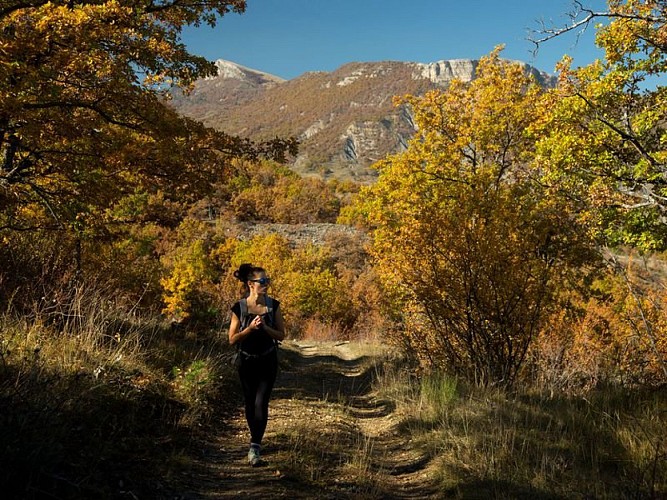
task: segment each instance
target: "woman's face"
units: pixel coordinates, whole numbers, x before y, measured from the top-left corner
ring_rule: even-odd
[[[251,291],[258,295],[266,294],[270,283],[270,278],[268,278],[264,272],[259,272],[253,274],[252,278],[248,281],[248,285]]]

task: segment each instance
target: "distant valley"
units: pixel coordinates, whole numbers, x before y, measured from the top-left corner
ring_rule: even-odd
[[[231,134],[258,140],[295,136],[300,140],[300,153],[291,166],[300,175],[354,180],[358,182],[371,182],[377,174],[369,166],[388,154],[404,150],[416,130],[410,110],[404,106],[395,107],[392,102],[394,95],[421,95],[432,89],[445,88],[454,77],[467,82],[474,79],[478,61],[461,59],[424,63],[386,61],[382,62],[349,63],[332,72],[308,72],[290,81],[222,59],[217,61],[218,75],[197,81],[193,92],[187,96],[175,95],[172,103],[179,113]],[[555,77],[520,62],[544,86],[553,86]]]

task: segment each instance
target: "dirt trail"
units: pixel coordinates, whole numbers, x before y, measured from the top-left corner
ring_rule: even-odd
[[[378,399],[371,391],[371,385],[376,374],[378,357],[356,354],[354,344],[304,341],[288,343],[281,351],[281,367],[271,401],[269,424],[264,442],[263,456],[266,460],[266,466],[253,468],[246,463],[247,431],[239,400],[239,410],[220,428],[211,434],[202,448],[194,470],[189,470],[181,482],[191,492],[178,497],[182,499],[223,498],[321,498],[326,499],[371,498],[393,499],[412,498],[440,498],[429,474],[429,458],[414,450],[405,435],[398,432],[399,419],[393,402]]]

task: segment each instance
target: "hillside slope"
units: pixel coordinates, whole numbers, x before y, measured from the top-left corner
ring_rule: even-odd
[[[198,81],[191,96],[174,96],[173,104],[179,112],[228,133],[261,140],[290,136],[298,137],[301,143],[299,155],[291,166],[302,175],[317,175],[364,181],[372,180],[376,174],[368,166],[388,154],[404,150],[415,129],[410,110],[403,106],[394,107],[393,96],[420,95],[432,89],[445,88],[454,77],[467,82],[474,78],[478,60],[440,61],[428,64],[390,61],[347,64],[332,72],[310,72],[288,81],[220,59],[217,63],[219,76]],[[554,85],[554,78],[518,61],[544,86]]]

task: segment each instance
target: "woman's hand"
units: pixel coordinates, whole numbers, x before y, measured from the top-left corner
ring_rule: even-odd
[[[261,315],[257,315],[251,322],[249,326],[254,330],[260,329],[263,324],[263,321]]]

